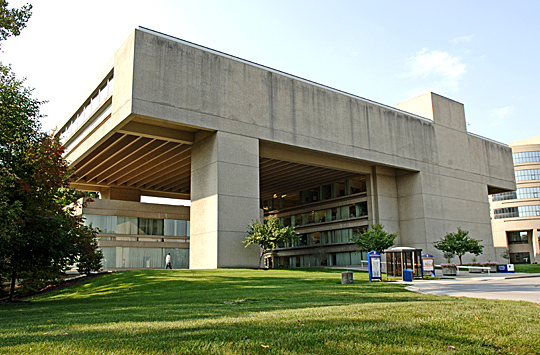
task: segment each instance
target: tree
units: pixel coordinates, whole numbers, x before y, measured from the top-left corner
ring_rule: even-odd
[[[271,216],[263,221],[255,221],[248,226],[247,236],[243,242],[246,243],[246,247],[252,244],[258,244],[261,248],[259,263],[260,264],[265,253],[276,248],[279,243],[289,242],[293,242],[297,240],[299,236],[294,230],[294,227],[290,226],[283,226],[277,216]]]
[[[468,236],[469,232],[461,229],[459,226],[457,233],[448,233],[440,240],[433,243],[435,247],[439,250],[449,255],[457,255],[459,259],[461,266],[462,262],[462,256],[468,253],[473,254],[477,256],[482,254],[484,246],[478,243],[482,240],[477,240],[472,238]]]
[[[4,0],[0,0],[0,41],[4,40],[11,36],[18,36],[23,28],[24,28],[31,15],[32,5],[28,4],[21,7],[21,9],[7,9],[8,1]]]
[[[361,232],[356,232],[351,239],[352,241],[356,243],[359,249],[363,251],[370,251],[374,250],[380,253],[394,245],[396,237],[398,236],[398,233],[391,234],[384,231],[384,226],[378,223],[371,225],[371,229],[367,229]]]
[[[502,251],[501,256],[501,257],[509,261],[510,259],[510,252],[508,248],[506,248]]]
[[[83,225],[83,219],[74,214],[77,203],[82,195],[70,189],[69,184],[72,173],[63,157],[64,148],[58,139],[52,135],[42,132],[39,120],[42,116],[39,111],[41,102],[31,97],[32,90],[24,86],[24,80],[18,80],[10,67],[0,64],[0,278],[10,279],[10,301],[13,297],[17,280],[29,284],[57,278],[63,270],[80,260],[85,268],[100,269],[95,259],[100,257],[96,242],[96,230]],[[0,41],[12,35],[17,35],[28,19],[30,6],[25,7],[21,10],[6,10],[7,2],[0,0]]]

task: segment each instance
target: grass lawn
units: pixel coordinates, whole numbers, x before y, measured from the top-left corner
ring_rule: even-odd
[[[515,272],[522,273],[540,273],[540,264],[515,264],[514,266]]]
[[[404,290],[404,285],[384,282],[370,284],[365,273],[354,273],[354,284],[341,285],[339,270],[222,270],[207,271],[177,270],[151,270],[129,271],[105,275],[63,290],[43,295],[22,303],[0,305],[0,354],[335,354],[532,354],[540,352],[540,305],[526,302],[483,300],[417,294]]]

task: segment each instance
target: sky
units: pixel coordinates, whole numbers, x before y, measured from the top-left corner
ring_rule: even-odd
[[[26,85],[34,88],[34,98],[47,101],[42,107],[44,130],[50,130],[73,114],[84,99],[83,95],[130,33],[140,26],[158,31],[390,106],[430,91],[460,102],[464,104],[468,131],[504,143],[508,143],[540,135],[540,121],[535,106],[540,100],[540,1],[532,0],[423,1],[269,0],[152,0],[101,0],[85,1],[63,0],[9,0],[9,7],[19,7],[28,2],[33,5],[33,14],[27,26],[18,37],[12,37],[1,44],[0,62],[10,64],[19,78],[26,77]]]

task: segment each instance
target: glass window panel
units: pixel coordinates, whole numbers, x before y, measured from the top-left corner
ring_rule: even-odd
[[[366,192],[366,182],[365,178],[360,179],[350,180],[350,184],[351,194],[356,194]]]
[[[339,182],[334,184],[335,196],[336,197],[341,197],[346,196],[346,185],[344,181],[343,182]]]
[[[117,233],[116,228],[117,220],[117,216],[110,216],[92,215],[86,214],[82,216],[85,218],[85,225],[95,227],[93,228],[98,228],[101,233],[110,233],[112,234]]]
[[[357,204],[359,211],[358,217],[363,217],[368,216],[368,211],[367,202],[361,202]]]
[[[173,268],[187,268],[189,265],[189,249],[171,248],[163,248],[163,261],[162,268],[165,264],[165,257],[169,252],[171,255],[171,264]]]
[[[168,236],[189,236],[189,221],[181,220],[175,220],[165,219],[163,223],[164,223],[164,230],[163,235]]]
[[[102,249],[103,255],[102,264],[105,269],[110,268],[116,268],[116,249],[118,248],[112,247],[100,247],[101,251]]]
[[[121,216],[117,217],[117,224],[116,228],[117,230],[117,234],[138,234],[138,226],[137,228],[138,219],[135,217],[119,217]]]
[[[139,218],[139,234],[148,235],[163,235],[163,224],[164,220],[162,219],[155,219]]]
[[[327,200],[332,198],[332,186],[333,185],[329,184],[321,187],[321,199],[323,200]]]

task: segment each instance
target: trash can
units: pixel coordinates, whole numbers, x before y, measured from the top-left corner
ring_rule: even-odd
[[[413,280],[413,270],[411,269],[404,269],[403,272],[403,281],[408,282],[412,282]]]
[[[352,284],[353,282],[353,272],[348,271],[346,272],[342,272],[341,275],[341,284]]]

